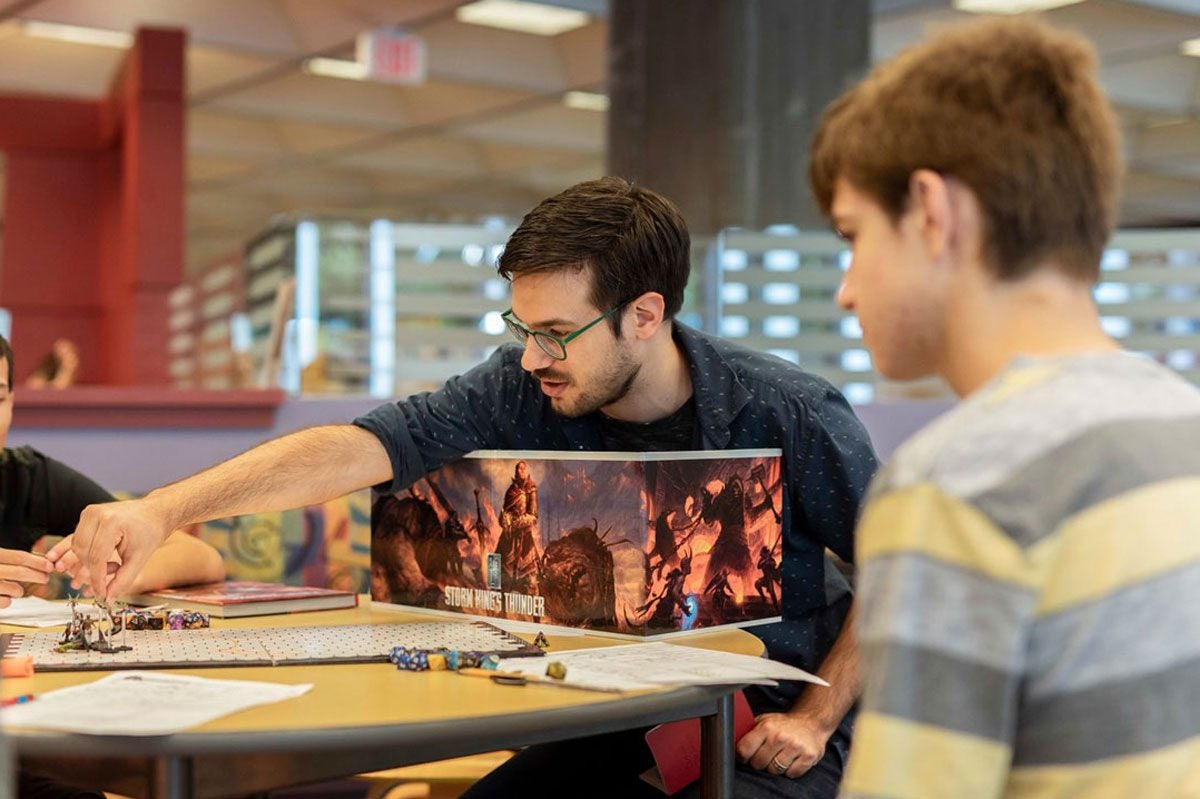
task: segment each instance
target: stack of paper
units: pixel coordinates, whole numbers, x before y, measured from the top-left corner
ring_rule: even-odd
[[[61,602],[52,602],[36,597],[20,597],[13,600],[9,607],[0,610],[0,624],[5,624],[38,628],[65,625],[72,620],[72,612],[68,604]],[[84,614],[97,615],[97,611],[89,601],[78,605],[79,611]]]
[[[89,683],[48,692],[37,696],[35,701],[0,709],[0,725],[29,727],[82,733],[138,736],[169,735],[242,709],[275,702],[301,695],[311,689],[311,684],[291,685],[250,681],[209,679],[158,672],[130,671],[111,675]]]
[[[800,680],[828,686],[825,681],[800,669],[770,659],[658,642],[550,653],[544,658],[518,658],[501,660],[500,671],[533,676],[544,676],[547,661],[559,661],[568,668],[563,684],[602,690],[626,691],[677,685],[753,684],[775,685],[777,680]]]

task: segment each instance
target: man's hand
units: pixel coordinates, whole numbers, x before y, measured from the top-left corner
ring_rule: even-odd
[[[47,558],[20,550],[6,549],[0,548],[0,608],[9,607],[13,598],[24,596],[24,583],[33,583],[44,584],[48,582],[52,566]]]
[[[150,557],[171,532],[171,525],[149,500],[142,499],[88,506],[84,509],[75,532],[71,537],[71,550],[89,576],[105,575],[104,579],[90,579],[93,595],[106,600],[130,593],[136,577]],[[114,560],[121,561],[115,570],[110,571],[109,563]]]
[[[737,742],[736,751],[739,758],[755,769],[794,779],[805,773],[823,757],[827,741],[832,733],[826,731],[807,717],[790,713],[766,713],[757,717],[755,726]]]
[[[55,572],[64,573],[70,578],[70,587],[74,590],[81,590],[85,596],[93,596],[90,574],[87,568],[72,549],[73,537],[69,535],[65,537],[47,552],[46,556],[52,565]],[[107,565],[107,570],[106,574],[111,575],[117,570],[120,564],[119,559],[114,552]]]

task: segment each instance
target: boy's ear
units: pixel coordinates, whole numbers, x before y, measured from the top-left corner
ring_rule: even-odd
[[[944,256],[952,244],[956,233],[957,215],[949,181],[946,177],[932,170],[919,169],[910,176],[909,191],[910,212],[917,213],[916,224],[932,259],[936,260]]]

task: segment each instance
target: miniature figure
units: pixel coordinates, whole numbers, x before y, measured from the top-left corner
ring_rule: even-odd
[[[93,608],[102,612],[100,619],[94,619],[90,613],[84,613],[78,608],[76,600],[73,596],[68,602],[73,617],[65,627],[63,636],[55,650],[60,653],[72,651],[94,651],[107,654],[129,651],[133,648],[127,645],[116,646],[113,642],[113,633],[125,629],[123,624],[119,627],[113,616],[112,608],[104,602],[97,600]]]

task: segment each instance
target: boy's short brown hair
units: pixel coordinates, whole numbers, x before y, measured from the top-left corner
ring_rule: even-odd
[[[952,28],[884,63],[825,110],[811,149],[810,182],[823,212],[829,215],[836,182],[840,177],[871,197],[897,222],[906,208],[911,174],[925,168],[957,179],[969,187],[981,205],[985,225],[982,259],[1002,279],[1020,279],[1048,258],[1073,277],[1095,281],[1100,258],[1115,221],[1120,172],[1119,134],[1112,111],[1096,81],[1095,51],[1082,37],[1025,19],[985,20]]]

